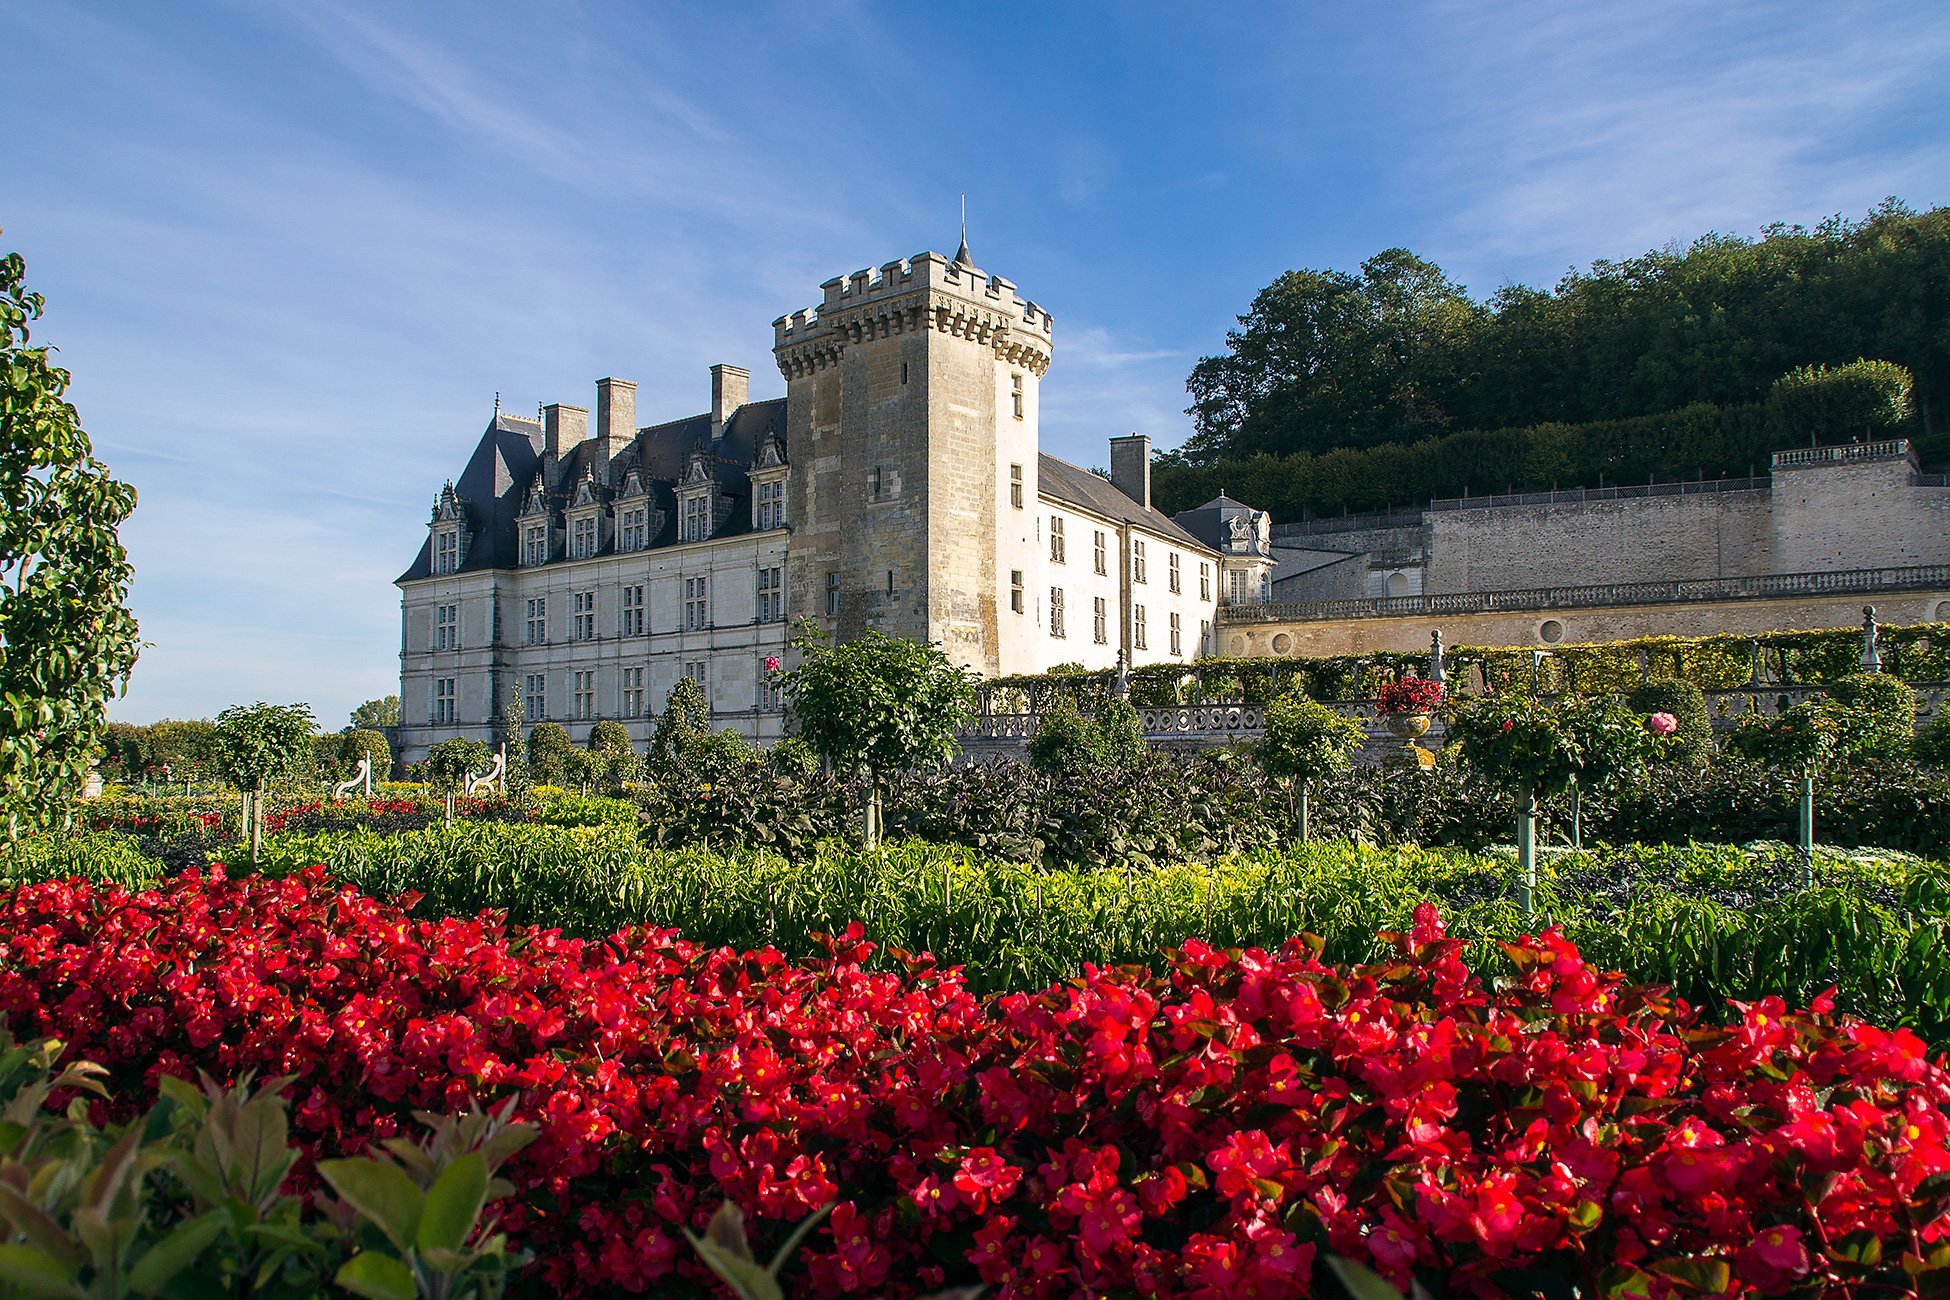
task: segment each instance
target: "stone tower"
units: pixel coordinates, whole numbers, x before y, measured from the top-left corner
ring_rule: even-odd
[[[1051,359],[1052,320],[1046,311],[1017,297],[1013,283],[975,268],[964,244],[953,260],[930,252],[826,282],[821,305],[775,321],[775,358],[787,382],[788,512],[793,528],[787,563],[788,607],[843,640],[868,629],[939,643],[955,662],[991,676],[1027,667],[1026,651],[1009,645],[999,613],[1013,598],[1034,600],[1040,542],[1037,511],[1038,385]]]

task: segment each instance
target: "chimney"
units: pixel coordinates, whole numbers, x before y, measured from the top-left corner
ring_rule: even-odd
[[[575,444],[586,438],[588,430],[588,411],[583,408],[558,403],[544,407],[544,455],[559,460],[568,454]]]
[[[1148,435],[1135,434],[1109,439],[1111,480],[1113,485],[1145,509],[1151,506],[1151,462],[1150,439]]]
[[[726,424],[732,414],[749,400],[749,370],[735,366],[719,363],[710,367],[712,400],[711,407],[710,438],[715,442],[721,437]]]
[[[612,378],[598,380],[596,436],[603,445],[598,452],[599,459],[606,464],[635,438],[637,431],[635,406],[636,386],[634,382]]]

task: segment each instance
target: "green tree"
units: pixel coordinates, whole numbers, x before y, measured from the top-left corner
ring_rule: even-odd
[[[1367,735],[1364,726],[1291,688],[1266,706],[1264,735],[1257,752],[1267,774],[1290,790],[1302,841],[1310,838],[1310,790],[1314,783],[1349,770]]]
[[[712,733],[709,705],[699,684],[689,676],[681,676],[669,691],[653,732],[645,767],[653,779],[660,781],[682,780],[689,776],[685,761],[685,750],[692,741]]]
[[[1097,723],[1080,712],[1070,692],[1058,691],[1053,705],[1044,714],[1026,748],[1028,760],[1037,770],[1052,774],[1062,774],[1109,765],[1110,761],[1102,729]]]
[[[424,763],[428,784],[438,793],[452,795],[461,792],[467,776],[483,774],[492,767],[494,755],[486,744],[476,740],[453,738],[431,747]]]
[[[886,776],[949,760],[956,751],[955,731],[970,715],[973,698],[972,675],[953,664],[939,647],[870,631],[853,640],[835,645],[810,629],[795,638],[801,664],[776,678],[790,704],[799,735],[839,772],[866,775],[869,785],[866,831],[869,842],[877,842],[880,787]]]
[[[1634,714],[1647,717],[1659,713],[1669,714],[1678,726],[1673,735],[1649,741],[1648,756],[1659,760],[1698,766],[1710,760],[1713,753],[1713,735],[1711,718],[1703,689],[1696,683],[1675,678],[1654,678],[1633,689],[1626,697],[1626,704]]]
[[[401,718],[401,701],[398,695],[391,694],[363,702],[352,710],[350,716],[350,726],[359,729],[373,729],[399,725]]]
[[[1790,371],[1773,384],[1768,401],[1769,416],[1783,445],[1832,443],[1857,438],[1873,441],[1890,435],[1910,418],[1913,380],[1906,368],[1887,361],[1860,360],[1839,366],[1807,365]]]
[[[9,840],[26,829],[66,825],[72,800],[101,746],[108,700],[122,692],[137,656],[137,622],[124,606],[134,572],[116,530],[135,508],[135,493],[97,461],[74,408],[64,398],[71,376],[50,363],[48,347],[29,346],[29,323],[42,314],[43,298],[25,289],[25,260],[15,252],[0,258],[0,806]]]
[[[243,793],[250,830],[252,863],[259,861],[264,814],[264,796],[271,782],[298,769],[311,758],[315,721],[308,704],[275,705],[259,702],[249,706],[231,706],[220,713],[216,721],[216,739],[220,774]]]
[[[361,758],[369,760],[374,781],[384,780],[390,775],[392,764],[390,745],[382,731],[359,728],[344,733],[341,742],[341,756],[348,771],[355,770]]]
[[[560,786],[565,782],[567,775],[565,767],[567,756],[575,750],[567,728],[558,723],[544,722],[538,724],[529,731],[527,743],[527,756],[530,775],[538,783]]]

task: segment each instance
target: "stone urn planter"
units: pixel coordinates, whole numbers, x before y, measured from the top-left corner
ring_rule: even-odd
[[[1411,742],[1427,733],[1431,725],[1431,716],[1424,713],[1408,713],[1383,716],[1382,722],[1391,734],[1404,741]]]

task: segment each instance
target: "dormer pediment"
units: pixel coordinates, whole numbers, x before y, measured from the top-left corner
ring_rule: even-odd
[[[638,471],[632,468],[625,478],[620,494],[624,498],[633,498],[645,495],[647,490]]]
[[[458,494],[450,479],[437,495],[431,513],[430,523],[436,525],[443,523],[466,523],[468,515],[467,504]]]
[[[693,488],[706,485],[715,486],[715,478],[711,471],[707,456],[702,451],[692,453],[682,484],[684,488]]]
[[[545,516],[549,513],[546,496],[543,490],[539,476],[530,483],[519,517],[524,518]]]
[[[598,498],[594,482],[590,478],[585,478],[578,484],[574,497],[574,505],[579,507],[597,504]]]
[[[776,437],[768,437],[759,447],[752,466],[753,470],[759,470],[783,467],[785,463],[782,447]]]

